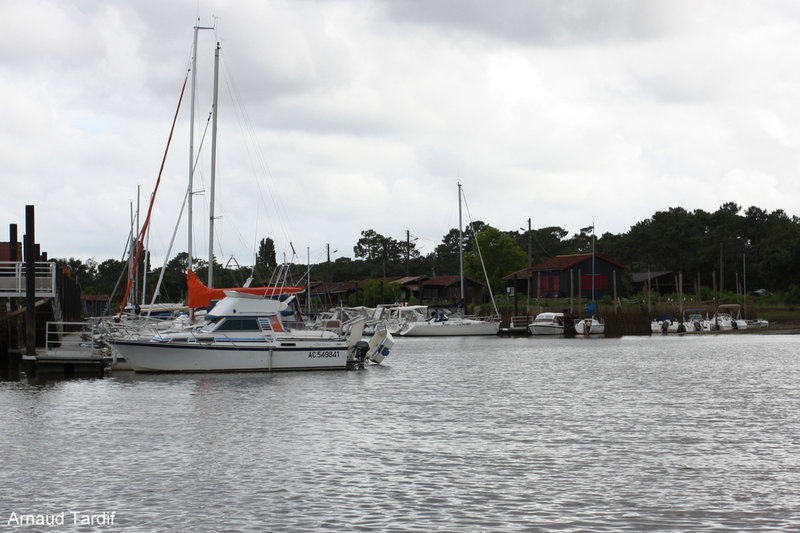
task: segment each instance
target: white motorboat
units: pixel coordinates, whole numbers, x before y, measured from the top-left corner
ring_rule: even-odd
[[[684,319],[682,323],[684,328],[684,332],[689,333],[702,332],[710,330],[710,323],[707,315],[705,309],[687,309],[684,314]]]
[[[670,314],[661,314],[651,321],[651,332],[664,334],[669,333],[679,333],[681,322],[672,315]]]
[[[225,297],[209,313],[207,322],[202,326],[185,330],[158,333],[148,340],[118,338],[113,341],[116,349],[127,361],[135,372],[186,372],[263,371],[321,369],[344,369],[362,365],[367,359],[379,364],[388,354],[394,342],[391,334],[384,330],[377,332],[369,342],[361,341],[363,325],[354,328],[346,338],[328,330],[309,330],[289,328],[281,319],[284,314],[295,314],[289,306],[296,300],[291,297],[283,301],[228,290]]]
[[[605,330],[605,325],[603,321],[595,317],[587,318],[575,320],[575,332],[579,335],[603,335]]]
[[[740,312],[741,306],[738,304],[723,304],[718,307],[715,315],[710,320],[710,329],[719,331],[734,330],[740,330],[747,329],[748,325],[746,321],[741,318]]]
[[[529,331],[532,335],[563,335],[564,331],[564,313],[554,312],[544,312],[538,314],[528,327]]]
[[[755,318],[757,319],[747,320],[747,325],[748,329],[764,329],[769,328],[769,321],[765,319],[761,318]]]

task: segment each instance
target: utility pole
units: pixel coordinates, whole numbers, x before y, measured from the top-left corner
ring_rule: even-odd
[[[406,229],[406,255],[405,259],[406,263],[406,276],[407,278],[410,274],[409,266],[410,256],[410,231]]]
[[[330,244],[326,244],[327,252],[327,274],[328,282],[332,281],[330,275]]]

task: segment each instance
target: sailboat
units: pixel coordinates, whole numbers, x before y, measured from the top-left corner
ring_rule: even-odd
[[[445,311],[427,313],[417,314],[414,320],[408,321],[402,324],[396,332],[401,336],[463,336],[498,335],[500,323],[498,314],[488,317],[466,316],[465,280],[463,265],[462,205],[462,187],[459,181],[458,186],[459,218],[459,259],[460,281],[460,293],[463,316],[458,316]]]
[[[605,330],[605,325],[602,319],[598,318],[596,314],[597,307],[596,296],[596,264],[595,241],[595,227],[593,222],[592,229],[592,266],[591,289],[591,302],[587,310],[591,316],[587,318],[579,319],[575,320],[575,332],[579,335],[603,335]]]
[[[258,371],[362,368],[367,359],[378,364],[388,355],[393,344],[393,338],[387,330],[379,330],[367,341],[361,340],[365,323],[355,324],[347,336],[327,330],[309,330],[304,328],[296,295],[304,288],[280,286],[213,289],[213,268],[209,268],[209,286],[203,285],[191,269],[192,257],[190,248],[187,281],[190,307],[208,307],[214,299],[222,298],[209,310],[205,324],[194,327],[180,327],[172,330],[160,331],[148,338],[138,332],[129,336],[117,336],[112,339],[114,347],[134,370],[140,372],[185,372]],[[215,58],[214,122],[212,146],[211,222],[209,252],[209,264],[213,267],[213,213],[217,86],[219,47],[217,43]],[[154,192],[142,232],[143,238],[149,224]],[[137,261],[141,250],[141,243],[136,254]],[[130,290],[129,280],[126,301]],[[159,173],[156,190],[161,177]]]

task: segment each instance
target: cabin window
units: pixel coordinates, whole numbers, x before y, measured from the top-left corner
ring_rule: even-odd
[[[217,316],[209,316],[206,322],[202,325],[201,330],[207,332],[212,330],[216,324],[223,320],[225,317]]]
[[[256,318],[238,317],[226,317],[226,318],[215,331],[260,331],[258,322]]]

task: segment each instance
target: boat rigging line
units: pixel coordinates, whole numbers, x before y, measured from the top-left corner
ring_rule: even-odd
[[[469,222],[469,226],[472,232],[475,245],[487,285],[495,314],[499,315],[498,309],[496,304],[488,275],[478,241],[478,236],[474,228],[463,187],[459,181],[458,186],[459,184],[460,195],[466,211]],[[462,285],[463,283],[463,272],[462,274]]]
[[[136,270],[136,267],[140,258],[146,233],[149,226],[150,219],[157,192],[159,187],[177,121],[178,116],[189,77],[188,70],[183,82],[178,103],[174,115],[169,135],[153,192],[151,196],[150,202],[145,220],[140,232],[133,267],[130,272],[126,290],[123,297],[117,319],[120,320],[129,297]]]
[[[160,290],[169,260],[172,249],[185,208],[191,203],[192,183],[190,182],[187,187],[183,202],[181,206],[169,245],[165,256],[164,263],[161,270],[158,281],[154,290],[148,315],[149,317],[160,291]],[[200,152],[204,143],[211,119],[210,112],[200,143],[200,148],[197,153],[192,171],[193,173],[199,161]],[[191,254],[187,256],[188,269],[193,269]]]

